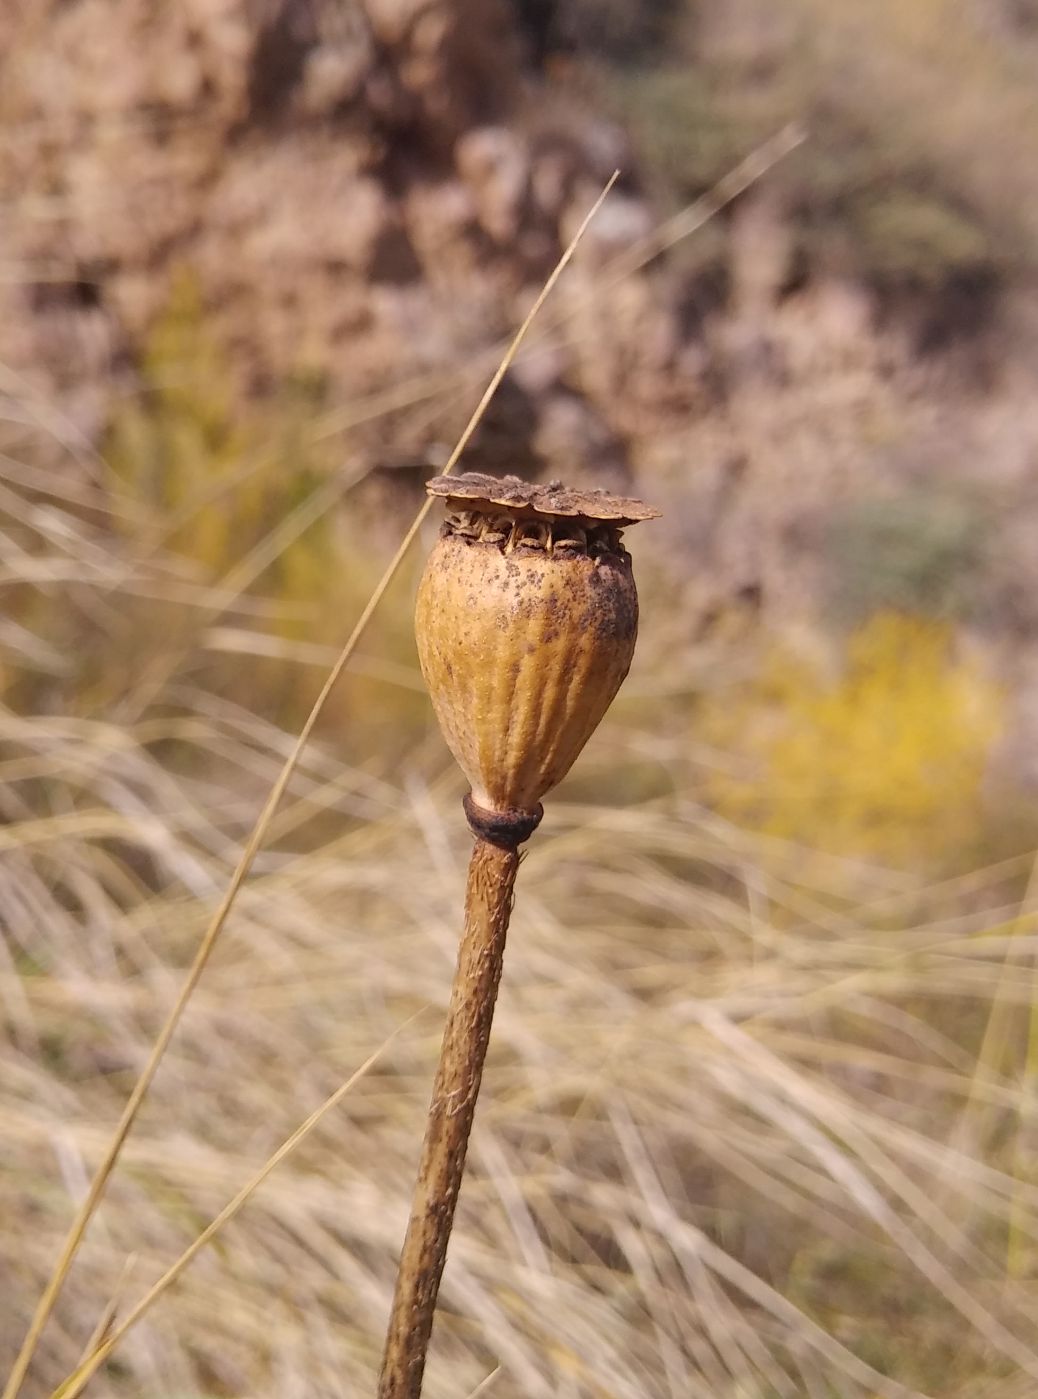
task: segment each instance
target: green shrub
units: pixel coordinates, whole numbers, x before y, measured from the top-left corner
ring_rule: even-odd
[[[964,496],[932,492],[904,494],[889,498],[857,499],[835,510],[829,520],[824,546],[832,610],[840,621],[857,623],[879,609],[891,609],[937,619],[967,617],[977,604],[987,544],[987,518],[976,502]]]
[[[987,233],[971,214],[958,211],[950,198],[922,193],[908,185],[899,185],[883,195],[866,192],[850,202],[848,217],[857,240],[858,257],[876,280],[913,283],[922,286],[938,286],[949,278],[991,267],[997,254]]]

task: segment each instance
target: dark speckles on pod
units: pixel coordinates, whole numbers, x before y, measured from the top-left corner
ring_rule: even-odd
[[[487,811],[535,811],[542,796],[564,776],[604,714],[631,665],[637,630],[638,601],[630,560],[621,541],[622,528],[659,515],[642,502],[595,491],[571,491],[554,482],[545,486],[472,474],[430,481],[429,492],[446,500],[446,519],[420,585],[415,626],[421,664],[445,738],[470,781],[475,802]]]

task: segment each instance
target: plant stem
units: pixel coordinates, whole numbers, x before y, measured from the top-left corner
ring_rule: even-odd
[[[503,956],[519,854],[477,836],[468,871],[464,925],[410,1218],[400,1260],[378,1391],[379,1399],[419,1399],[438,1291],[460,1186],[502,967]]]

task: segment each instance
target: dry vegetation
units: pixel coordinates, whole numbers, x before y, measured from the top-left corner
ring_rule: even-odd
[[[517,1396],[1028,1395],[1038,1376],[1038,1340],[1031,1303],[1038,1217],[1029,1102],[1035,1042],[1030,1006],[1036,943],[1028,856],[938,882],[740,832],[701,806],[704,767],[733,760],[697,736],[704,675],[735,681],[708,651],[674,653],[660,570],[643,561],[646,629],[629,687],[529,850],[473,1158],[447,1278],[429,1395],[466,1395],[496,1371],[488,1392]],[[45,1395],[71,1366],[113,1296],[125,1310],[288,1132],[404,1020],[430,1007],[206,1253],[95,1383],[101,1395],[360,1394],[371,1391],[451,965],[466,846],[456,780],[425,723],[403,725],[404,763],[390,761],[342,718],[312,750],[169,1055],[26,1391]],[[22,703],[3,711],[4,1122],[4,1348],[18,1340],[69,1217],[290,739],[247,695],[262,673],[246,655],[221,675],[204,658],[212,611],[263,639],[277,596],[188,584],[182,555],[136,552],[40,471],[31,492],[10,484],[6,583],[33,621],[9,678]],[[123,622],[135,596],[202,619],[184,630],[145,712]],[[103,656],[100,699],[81,693],[68,656]],[[414,658],[402,648],[392,662],[401,683],[415,684]],[[383,622],[406,626],[406,588]],[[392,705],[397,680],[371,681]]]
[[[600,307],[586,298],[611,248],[575,268],[549,409],[586,399],[624,432],[638,489],[669,507],[666,550],[632,539],[645,620],[633,675],[529,848],[427,1384],[429,1399],[909,1399],[1027,1399],[1038,1385],[1037,911],[1033,814],[990,759],[1019,716],[1013,691],[1034,634],[1033,385],[1010,360],[1034,342],[1003,305],[994,343],[980,333],[1008,286],[1029,306],[1033,207],[1032,5],[990,5],[983,26],[952,3],[771,6],[646,4],[647,32],[625,29],[629,7],[575,2],[558,8],[573,88],[629,112],[646,185],[678,204],[789,117],[815,116],[813,154],[677,260],[661,285],[620,283]],[[172,258],[144,288],[133,245],[125,284],[156,309],[134,349],[135,376],[106,379],[100,426],[12,367],[0,381],[0,1082],[0,1375],[17,1348],[69,1221],[321,677],[395,543],[403,485],[374,470],[381,432],[406,463],[461,411],[459,387],[529,288],[486,254],[508,289],[418,348],[442,374],[355,404],[308,367],[244,404],[204,285]],[[43,1399],[73,1366],[112,1299],[124,1313],[296,1125],[401,1025],[379,1060],[123,1345],[91,1390],[118,1399],[371,1395],[453,962],[468,842],[457,778],[431,721],[410,638],[415,559],[404,569],[327,712],[158,1077],[24,1390]],[[626,358],[629,326],[659,329],[660,285],[709,310],[672,359]],[[70,382],[90,356],[65,358],[65,264],[33,324]],[[445,311],[473,273],[463,260],[421,313]],[[379,305],[399,336],[399,285],[378,284]],[[965,356],[928,359],[935,324]],[[364,265],[348,273],[357,308],[368,294]]]

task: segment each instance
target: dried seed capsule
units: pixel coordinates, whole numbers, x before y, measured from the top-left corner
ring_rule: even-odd
[[[638,602],[629,556],[619,540],[622,527],[659,515],[641,502],[594,492],[569,491],[554,482],[545,486],[469,473],[458,477],[437,477],[427,486],[431,494],[447,499],[449,521],[466,520],[464,532],[448,523],[429,558],[417,599],[416,632],[421,665],[445,739],[471,783],[473,802],[487,814],[538,811],[540,798],[563,778],[603,716],[630,667],[637,632]]]

